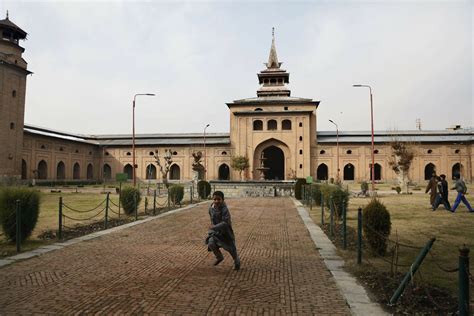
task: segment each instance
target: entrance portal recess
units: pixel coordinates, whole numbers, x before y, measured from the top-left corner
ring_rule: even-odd
[[[265,180],[285,180],[284,172],[285,168],[284,163],[284,155],[283,151],[279,148],[275,146],[270,146],[263,150],[264,156],[266,158],[264,161],[264,167],[269,169],[265,173]]]

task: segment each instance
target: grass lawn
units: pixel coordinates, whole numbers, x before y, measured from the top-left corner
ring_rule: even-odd
[[[105,207],[105,203],[101,203],[106,199],[106,194],[100,193],[93,190],[83,190],[83,193],[75,193],[73,189],[69,192],[51,193],[44,190],[41,195],[40,213],[37,224],[30,238],[22,244],[22,251],[25,251],[37,248],[43,245],[56,242],[58,240],[54,239],[49,241],[40,239],[38,236],[47,231],[52,231],[56,232],[58,230],[59,208],[59,197],[63,197],[63,203],[71,208],[81,211],[89,210],[94,208],[101,204],[98,208],[90,212],[84,213],[80,213],[72,211],[66,207],[63,207],[63,214],[70,217],[80,219],[87,219],[97,214]],[[7,241],[0,228],[0,257],[10,256],[16,254],[16,244]],[[93,222],[103,220],[105,211],[90,220],[85,220],[77,221],[65,218],[63,224],[69,227],[73,227],[78,224],[82,225]],[[110,206],[112,211],[108,214],[110,218],[118,218],[118,204],[119,195],[111,192],[110,197],[111,202]],[[161,207],[167,204],[167,197],[161,197],[157,199],[157,207]],[[153,209],[153,195],[148,198],[148,209]],[[145,199],[143,196],[138,210],[143,212],[145,205]],[[123,207],[119,213],[124,216]]]
[[[422,248],[432,236],[437,238],[431,251],[432,255],[428,254],[420,269],[420,273],[423,282],[428,282],[449,289],[456,297],[457,293],[457,273],[446,273],[439,269],[438,265],[446,269],[457,268],[459,252],[459,248],[464,245],[471,249],[471,267],[473,262],[472,257],[474,246],[474,213],[468,213],[466,207],[461,203],[455,213],[447,212],[442,206],[436,211],[432,211],[429,204],[429,195],[416,191],[412,195],[400,194],[389,194],[390,188],[386,186],[379,191],[379,199],[387,208],[391,214],[392,228],[390,239],[396,240],[397,236],[400,243]],[[364,207],[371,199],[352,197],[349,204],[347,225],[357,229],[357,207]],[[419,250],[400,246],[399,251],[399,264],[410,265],[418,255]],[[371,257],[368,253],[364,253],[362,257],[367,259],[378,268],[390,272],[390,264],[385,261],[390,261],[391,257],[384,258],[385,260]],[[358,269],[356,262],[356,252],[340,250],[349,268]],[[321,223],[321,214],[320,207],[312,207],[311,215],[316,223]],[[471,187],[466,196],[474,206],[474,195]],[[450,201],[452,205],[456,194],[453,190],[450,194]],[[398,271],[404,273],[408,271],[409,267],[399,267]],[[362,265],[361,269],[367,269],[368,265]],[[393,246],[393,242],[388,245]]]

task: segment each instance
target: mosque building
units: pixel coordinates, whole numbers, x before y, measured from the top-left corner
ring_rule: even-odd
[[[371,142],[371,132],[331,131],[319,131],[317,124],[317,112],[321,102],[309,98],[293,97],[288,87],[290,76],[279,61],[273,37],[268,60],[265,68],[258,73],[259,88],[256,96],[226,103],[230,113],[230,133],[188,134],[135,134],[135,171],[137,181],[160,180],[159,167],[154,156],[171,155],[172,163],[168,176],[170,180],[188,182],[196,176],[193,170],[194,157],[197,151],[203,152],[202,163],[206,171],[197,176],[209,180],[240,180],[239,172],[231,167],[231,157],[242,156],[249,158],[249,167],[243,176],[248,180],[290,180],[311,176],[316,180],[327,180],[339,178],[343,181],[362,181],[371,179],[372,170],[376,181],[385,182],[395,181],[397,176],[390,165],[392,157],[391,142],[395,139],[412,144],[415,154],[410,173],[410,179],[417,183],[428,179],[434,171],[446,174],[449,178],[460,173],[467,181],[472,182],[473,130],[458,127],[436,131],[400,131],[395,135],[389,131],[375,131],[373,153]],[[0,22],[0,145],[0,179],[21,179],[27,181],[88,181],[114,180],[116,175],[121,173],[133,178],[133,152],[132,135],[97,135],[75,134],[24,124],[26,78],[31,72],[22,56],[24,49],[19,43],[27,38],[27,33],[11,21],[8,16]],[[372,155],[375,163],[372,169]]]

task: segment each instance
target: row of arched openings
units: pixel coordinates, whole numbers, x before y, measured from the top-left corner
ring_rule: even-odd
[[[355,167],[353,164],[349,163],[344,166],[343,170],[342,179],[348,181],[355,180]],[[323,163],[318,166],[317,170],[317,174],[316,176],[317,180],[328,180],[328,166]],[[374,179],[377,180],[381,180],[382,168],[380,164],[376,163],[374,166]],[[372,177],[372,169],[370,164],[369,166],[369,179],[373,178]]]
[[[42,180],[48,179],[48,170],[47,161],[41,160],[38,164],[35,171],[36,173],[35,178]],[[56,170],[55,179],[60,180],[66,180],[66,166],[64,162],[60,161],[56,166]],[[73,166],[72,173],[74,181],[81,179],[81,166],[77,161]],[[86,175],[86,179],[90,180],[94,179],[94,168],[91,162],[87,166]],[[27,165],[26,161],[22,158],[21,175],[22,179],[28,179]]]
[[[230,170],[228,165],[224,163],[219,167],[218,172],[218,180],[230,180]],[[169,180],[181,180],[181,173],[179,165],[174,164],[170,166],[169,175]],[[146,179],[149,180],[157,179],[157,169],[154,164],[149,164],[146,168]],[[133,178],[133,169],[131,163],[124,166],[123,172],[127,174],[129,180]],[[106,164],[104,166],[104,178],[107,179],[106,174],[111,173],[110,165]],[[107,172],[105,171],[107,167]]]
[[[281,129],[284,130],[291,130],[292,128],[292,124],[291,120],[286,119],[281,121]],[[267,121],[267,130],[276,130],[278,129],[278,125],[276,120],[272,119]],[[253,121],[253,130],[263,130],[263,121],[261,120],[257,120]]]
[[[433,163],[429,163],[425,166],[424,173],[424,178],[425,180],[429,180],[436,171],[436,167]],[[459,163],[456,163],[452,166],[451,171],[451,179],[454,179],[455,177],[459,177],[465,167],[463,165]]]

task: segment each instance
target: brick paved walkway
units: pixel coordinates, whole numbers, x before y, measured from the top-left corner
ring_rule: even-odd
[[[74,313],[158,314],[215,315],[286,315],[291,314],[346,315],[350,313],[329,272],[322,261],[292,201],[287,198],[268,198],[264,199],[250,199],[228,200],[242,262],[242,270],[232,271],[232,258],[225,252],[225,260],[217,267],[212,266],[213,258],[203,243],[209,223],[206,204],[185,211],[70,246],[38,257],[13,264],[0,269],[0,314],[15,312],[20,314],[35,313],[69,314]]]

